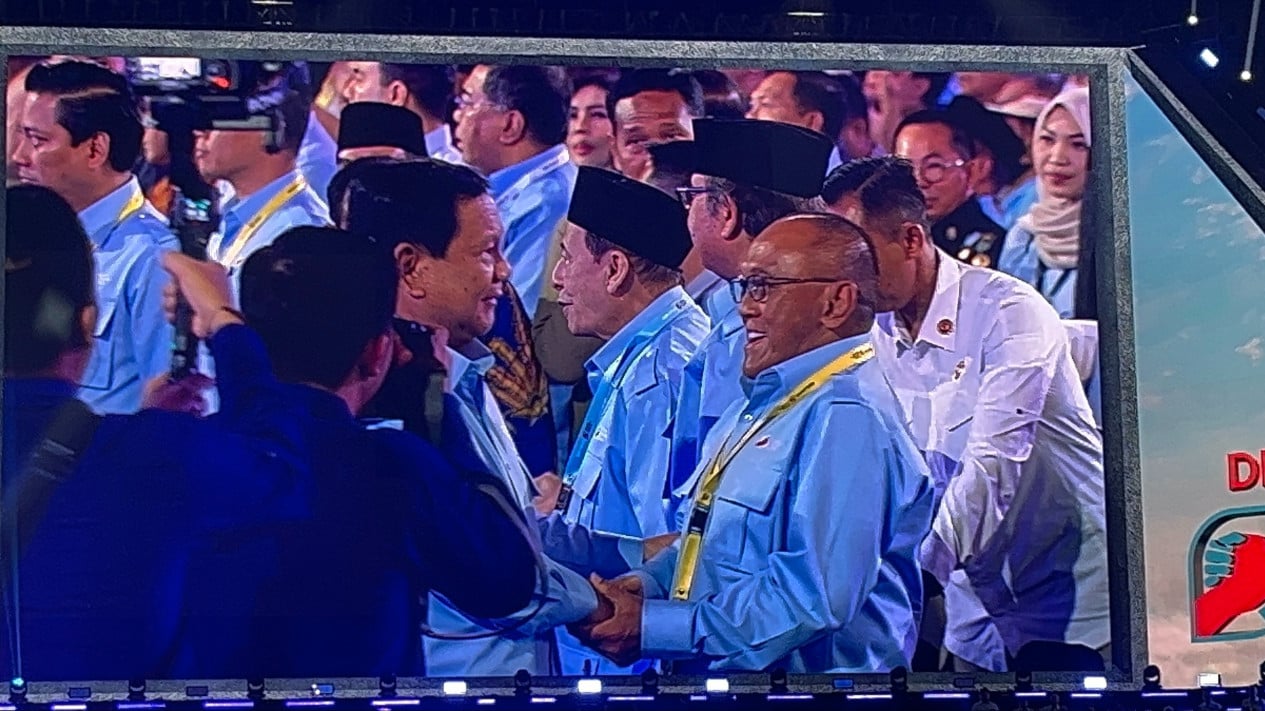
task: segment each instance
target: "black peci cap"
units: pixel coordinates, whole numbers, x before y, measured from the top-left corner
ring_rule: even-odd
[[[426,157],[425,135],[421,119],[418,115],[408,109],[390,104],[377,102],[356,102],[345,107],[341,113],[337,146],[339,151],[358,148],[387,146],[401,149],[417,157]]]
[[[657,264],[678,270],[692,247],[685,209],[677,199],[650,185],[636,181],[610,170],[581,166],[568,212],[568,221]]]
[[[733,120],[697,119],[693,123],[696,173],[731,180],[737,183],[803,198],[817,197],[821,191],[834,145],[827,137],[816,131],[780,122],[750,119]]]

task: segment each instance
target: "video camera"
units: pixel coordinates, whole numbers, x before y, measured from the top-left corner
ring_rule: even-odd
[[[163,57],[136,57],[127,59],[126,74],[135,94],[147,100],[150,125],[167,134],[170,157],[170,178],[175,193],[169,217],[184,253],[205,260],[208,242],[218,225],[218,198],[215,188],[204,181],[194,161],[194,131],[263,131],[266,151],[276,153],[288,143],[286,113],[282,107],[293,92],[308,93],[312,87],[306,62],[245,61]],[[191,332],[192,311],[183,303],[178,306],[171,375],[176,380],[194,371],[198,357],[198,342]]]
[[[127,59],[127,76],[136,94],[147,99],[154,122],[165,132],[193,130],[264,131],[285,136],[285,120],[281,107],[291,92],[307,93],[311,91],[311,78],[306,62],[250,61],[161,57],[136,57]]]

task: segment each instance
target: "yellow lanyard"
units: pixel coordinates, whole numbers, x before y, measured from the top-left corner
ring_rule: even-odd
[[[234,238],[227,253],[219,261],[224,267],[232,269],[236,260],[255,233],[262,225],[286,203],[305,189],[307,185],[303,177],[299,175],[281,191],[270,199],[241,229]]]
[[[864,363],[874,356],[874,347],[868,342],[845,353],[808,377],[744,432],[733,447],[729,446],[733,433],[727,438],[707,465],[707,473],[698,485],[682,541],[672,591],[672,599],[682,601],[689,599],[701,551],[702,539],[713,501],[724,472],[735,456],[758,432],[816,391],[832,377],[848,372]]]
[[[138,188],[134,188],[131,195],[114,221],[109,234],[113,234],[113,233],[123,222],[137,213],[144,207],[146,200],[142,191]],[[91,251],[94,252],[100,247],[94,240],[91,245]],[[103,243],[108,240],[109,235],[101,242]]]

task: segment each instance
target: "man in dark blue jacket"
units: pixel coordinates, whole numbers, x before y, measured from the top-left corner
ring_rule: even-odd
[[[51,423],[63,420],[91,345],[92,269],[86,240],[70,208],[40,187],[9,189],[5,295],[4,478],[8,542],[17,530],[19,558],[4,561],[8,642],[0,649],[11,674],[37,680],[409,674],[421,669],[417,642],[418,600],[430,588],[480,615],[506,615],[526,605],[534,587],[535,556],[518,520],[502,510],[495,487],[454,472],[433,448],[402,432],[364,430],[352,415],[377,389],[391,357],[395,275],[373,245],[335,230],[297,229],[248,262],[242,290],[250,327],[232,310],[224,270],[170,254],[166,264],[195,313],[194,331],[207,340],[217,360],[222,409],[210,420],[159,410],[89,421],[96,429],[57,485],[33,498],[29,452],[44,450]],[[196,382],[151,388],[149,402],[196,410]]]

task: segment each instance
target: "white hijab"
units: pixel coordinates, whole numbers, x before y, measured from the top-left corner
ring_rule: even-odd
[[[1029,212],[1017,221],[1018,226],[1034,235],[1038,254],[1042,262],[1049,267],[1060,269],[1072,269],[1077,267],[1079,254],[1082,198],[1073,200],[1053,197],[1047,194],[1038,175],[1037,186],[1038,199]],[[1081,129],[1087,145],[1092,145],[1089,105],[1089,93],[1087,88],[1079,87],[1063,91],[1048,103],[1037,118],[1036,131],[1041,131],[1054,108],[1062,107],[1068,111]]]

